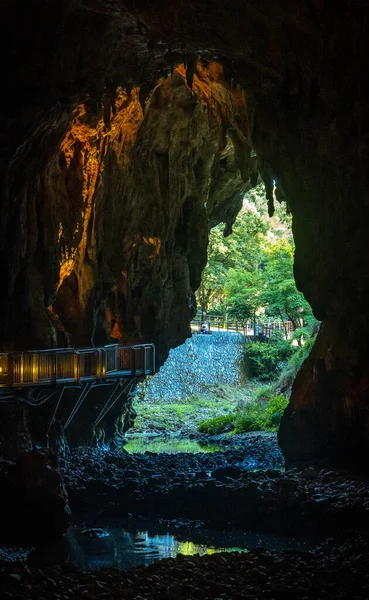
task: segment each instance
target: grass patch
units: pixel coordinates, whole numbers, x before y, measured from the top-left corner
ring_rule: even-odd
[[[281,418],[289,400],[282,394],[276,395],[271,387],[264,387],[251,401],[245,404],[232,414],[221,417],[214,418],[201,423],[198,428],[199,432],[214,435],[231,431],[234,434],[256,431],[276,431],[280,423]]]
[[[201,433],[207,433],[213,435],[215,435],[233,430],[234,428],[235,414],[229,414],[227,415],[219,416],[208,420],[202,423],[198,426],[198,431]]]
[[[284,411],[288,404],[288,401],[282,393],[266,401],[264,400],[261,401],[256,399],[242,408],[236,415],[234,426],[234,434],[260,430],[267,431],[275,431],[277,430]]]
[[[144,388],[140,388],[134,401],[134,408],[137,413],[133,433],[155,432],[162,433],[179,433],[186,434],[198,432],[214,435],[225,433],[242,433],[250,431],[277,431],[281,417],[288,403],[292,383],[300,366],[309,354],[315,339],[311,338],[290,357],[278,379],[267,385],[268,381],[261,382],[256,379],[250,379],[242,386],[215,385],[206,388],[203,393],[184,398],[174,400],[169,398],[165,400],[155,401],[149,401],[145,399]],[[279,362],[287,357],[279,352]],[[262,344],[264,353],[264,347],[268,351],[268,344]],[[258,348],[254,342],[252,346]],[[260,355],[256,358],[259,362]]]
[[[147,401],[142,393],[134,399],[134,408],[137,413],[133,433],[147,432],[173,433],[171,432],[193,433],[197,432],[200,423],[215,418],[223,418],[233,414],[237,406],[241,406],[248,402],[261,385],[256,382],[249,382],[244,386],[238,386],[218,385],[208,388],[204,393],[181,399],[162,402]]]

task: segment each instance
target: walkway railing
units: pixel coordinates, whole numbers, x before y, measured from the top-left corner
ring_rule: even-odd
[[[18,388],[32,386],[64,385],[123,377],[139,377],[155,373],[155,346],[151,344],[143,344],[128,346],[113,344],[101,347],[75,349],[69,348],[63,349],[39,350],[20,352],[0,353],[0,388]]]
[[[250,337],[255,337],[261,334],[268,338],[274,331],[280,331],[289,337],[293,331],[293,323],[290,321],[270,321],[262,323],[254,322],[250,320],[245,323],[234,319],[224,319],[223,317],[216,315],[208,315],[203,319],[201,316],[197,315],[190,324],[193,331],[200,331],[202,322],[208,323],[210,331],[213,330],[224,330],[238,332]]]

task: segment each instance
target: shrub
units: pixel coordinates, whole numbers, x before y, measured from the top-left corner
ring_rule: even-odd
[[[286,341],[283,333],[279,331],[275,331],[270,338],[268,342],[260,342],[248,343],[245,348],[245,354],[246,372],[249,377],[257,378],[262,381],[266,381],[276,376],[281,367],[285,362],[290,360],[296,352],[297,348],[292,345],[290,341]]]
[[[280,395],[275,396],[266,404],[265,411],[265,418],[266,428],[274,429],[278,428],[284,411],[288,404],[288,399],[282,394],[278,394]]]
[[[254,400],[258,402],[265,402],[271,400],[275,395],[275,390],[273,385],[266,385],[262,387],[254,394],[253,399]]]
[[[293,356],[296,351],[296,346],[293,346],[290,341],[286,340],[283,333],[280,331],[274,331],[269,340],[269,344],[272,344],[276,350],[280,361],[287,361]]]
[[[316,335],[308,339],[307,339],[303,346],[298,349],[294,354],[289,361],[289,366],[291,366],[295,371],[296,374],[300,368],[305,360],[309,355],[314,345],[316,339]]]
[[[235,420],[234,427],[234,434],[252,431],[264,430],[264,417],[263,419],[264,408],[262,404],[260,404],[253,400],[244,406],[238,413]]]
[[[266,430],[267,431],[275,431],[278,427],[284,411],[288,403],[288,401],[283,394],[271,397],[268,401],[261,400],[261,397],[255,398],[249,403],[244,406],[236,415],[234,433],[242,433],[250,431]]]
[[[221,416],[202,422],[198,427],[198,432],[215,435],[231,431],[235,434],[261,430],[268,431],[275,431],[278,427],[284,411],[288,403],[287,398],[282,394],[274,395],[272,387],[264,387],[259,392],[252,400],[239,409],[233,414]]]
[[[198,427],[198,431],[201,433],[207,433],[213,435],[215,435],[227,432],[233,430],[234,426],[235,414],[229,414],[216,417],[202,422]]]
[[[286,397],[290,397],[292,386],[298,372],[306,358],[308,357],[316,339],[316,335],[307,340],[301,348],[300,346],[284,367],[275,386],[276,390],[283,393]]]
[[[277,347],[270,343],[256,342],[251,342],[246,345],[246,353],[245,355],[246,367],[249,377],[254,377],[264,381],[270,379],[277,374],[279,364],[281,360]]]

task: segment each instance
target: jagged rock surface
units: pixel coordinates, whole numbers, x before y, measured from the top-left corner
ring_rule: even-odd
[[[1,527],[1,536],[2,542],[9,540],[32,544],[42,544],[58,538],[64,533],[70,522],[70,510],[68,504],[66,489],[59,471],[57,462],[54,454],[47,451],[32,451],[24,452],[15,462],[9,461],[0,461],[0,480],[2,493],[0,501]]]
[[[189,322],[195,311],[194,290],[199,286],[202,270],[205,265],[210,215],[214,223],[224,219],[229,229],[240,207],[243,191],[247,188],[250,151],[247,142],[248,131],[244,120],[246,96],[240,88],[231,88],[225,83],[221,65],[198,62],[191,87],[187,85],[185,67],[179,67],[167,78],[160,80],[146,96],[140,88],[113,91],[103,105],[88,99],[77,107],[70,128],[37,183],[33,182],[32,197],[38,196],[38,205],[29,206],[25,225],[28,241],[25,251],[25,272],[17,272],[17,281],[23,280],[25,295],[12,309],[12,343],[20,345],[85,345],[102,344],[112,339],[155,342],[158,347],[158,361],[162,362],[169,348],[189,335]],[[29,330],[20,332],[17,328],[18,315],[26,310],[29,315]]]
[[[286,198],[292,212],[296,246],[295,269],[297,283],[324,324],[317,346],[296,382],[279,438],[288,460],[293,461],[301,439],[312,439],[299,454],[306,460],[334,454],[344,446],[346,453],[361,457],[368,447],[368,293],[368,135],[367,36],[368,10],[366,2],[340,3],[333,8],[321,0],[294,2],[190,2],[182,0],[150,6],[143,0],[89,0],[54,4],[44,0],[36,4],[4,2],[3,13],[7,71],[4,81],[8,102],[0,117],[2,194],[1,198],[0,251],[4,288],[0,309],[0,339],[4,348],[95,342],[121,334],[157,342],[159,361],[188,334],[188,320],[193,311],[193,293],[205,262],[208,225],[223,219],[230,224],[237,209],[237,199],[249,174],[254,182],[258,169],[266,183],[269,208],[273,211],[272,182],[279,184],[278,198]],[[224,65],[213,72],[196,72],[196,56]],[[251,146],[258,154],[258,165],[249,164]],[[186,64],[168,78],[175,66]]]
[[[212,386],[221,385],[239,385],[242,378],[240,363],[242,358],[243,348],[243,338],[241,334],[224,331],[215,331],[210,335],[194,335],[182,345],[170,351],[168,358],[163,366],[155,376],[148,379],[141,387],[140,394],[144,395],[145,400],[158,402],[165,401],[174,401],[204,392]]]

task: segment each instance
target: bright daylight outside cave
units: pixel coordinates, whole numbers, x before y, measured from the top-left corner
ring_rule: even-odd
[[[329,598],[365,600],[369,597],[369,493],[367,460],[369,445],[369,228],[368,175],[369,171],[368,4],[362,0],[331,3],[324,0],[231,0],[227,2],[58,0],[2,2],[6,107],[1,114],[1,198],[0,255],[2,270],[0,325],[0,573],[2,598],[36,599],[240,600],[244,598],[314,600]]]

